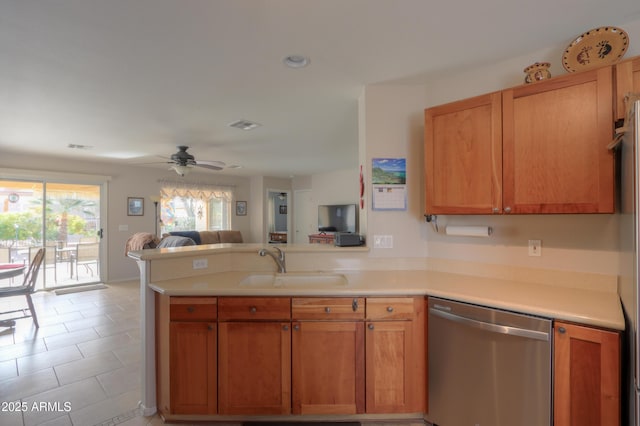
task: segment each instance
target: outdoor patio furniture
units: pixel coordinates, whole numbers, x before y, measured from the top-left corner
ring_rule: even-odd
[[[15,324],[13,320],[21,318],[32,317],[36,328],[39,328],[37,317],[31,297],[31,294],[35,291],[35,287],[38,273],[45,257],[46,248],[40,248],[36,253],[33,259],[30,263],[27,272],[24,276],[23,284],[19,286],[0,287],[0,298],[5,297],[25,296],[28,304],[28,309],[23,309],[4,312],[0,314],[10,314],[18,312],[22,313],[22,317],[13,318],[0,322],[0,325],[11,326]]]
[[[74,257],[75,257],[76,277],[79,277],[78,270],[79,266],[83,266],[86,270],[92,277],[94,274],[91,265],[95,263],[96,269],[96,275],[98,275],[99,255],[99,243],[95,242],[96,243],[77,243],[76,249]]]

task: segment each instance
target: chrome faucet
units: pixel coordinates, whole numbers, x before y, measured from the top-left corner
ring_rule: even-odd
[[[277,264],[279,273],[286,273],[285,254],[281,249],[277,247],[272,247],[277,251],[277,255],[273,252],[269,250],[263,249],[259,250],[258,254],[261,256],[269,255],[275,262]]]

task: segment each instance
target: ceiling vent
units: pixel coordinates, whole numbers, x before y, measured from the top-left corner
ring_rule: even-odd
[[[230,123],[229,122],[229,126],[243,130],[252,130],[262,125],[259,124],[248,120],[244,120],[240,120]]]

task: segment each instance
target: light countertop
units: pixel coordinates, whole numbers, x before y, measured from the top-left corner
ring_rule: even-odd
[[[265,275],[269,272],[222,272],[190,277],[152,282],[148,285],[157,292],[172,296],[374,296],[429,295],[497,308],[617,330],[623,330],[625,325],[619,296],[614,292],[516,281],[426,270],[360,270],[331,272],[331,276],[343,275],[346,280],[346,285],[308,283],[304,285],[291,285],[275,286],[258,282],[245,285],[239,284],[250,275]],[[301,274],[313,274],[309,271]]]

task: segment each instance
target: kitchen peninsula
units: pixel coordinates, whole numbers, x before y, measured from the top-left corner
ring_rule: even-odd
[[[422,417],[427,410],[426,362],[427,358],[425,296],[434,296],[616,331],[624,330],[624,320],[617,291],[616,277],[582,273],[489,265],[430,258],[398,259],[379,259],[372,257],[366,247],[334,247],[327,245],[281,245],[286,257],[287,274],[278,274],[273,258],[258,256],[259,250],[271,248],[260,244],[225,244],[136,251],[128,254],[138,262],[141,274],[143,361],[142,404],[146,416],[160,410],[165,420],[216,420],[305,415],[315,418],[325,415],[343,418],[375,418]],[[289,337],[297,325],[305,327],[340,326],[337,336],[368,342],[363,345],[341,345],[356,348],[349,355],[355,360],[353,373],[354,400],[337,407],[304,404],[310,400],[302,387],[292,390],[290,384],[299,373],[289,367],[280,369],[279,383],[286,385],[277,402],[260,410],[235,406],[228,398],[228,378],[223,367],[209,364],[208,393],[192,413],[188,396],[183,406],[173,404],[168,377],[172,373],[166,357],[185,357],[189,351],[170,351],[171,342],[168,336],[188,336],[182,342],[198,342],[198,352],[209,351],[218,364],[230,358],[225,346],[230,344],[231,327],[246,323],[245,337],[252,338],[249,321],[242,322],[245,307],[248,315],[257,315],[258,324],[277,338],[283,352],[295,353],[290,361],[296,369],[296,336]],[[364,366],[376,365],[374,354],[384,350],[368,344],[376,339],[360,335],[381,328],[392,327],[387,336],[400,336],[412,345],[403,352],[405,367],[423,374],[403,382],[405,396],[393,407],[377,406],[376,389],[368,387],[375,381]],[[174,319],[185,327],[184,317],[201,314],[194,327],[181,334],[169,325]],[[337,315],[334,322],[317,320],[321,315]],[[316,337],[327,329],[311,329]],[[205,336],[216,330],[217,341]],[[159,364],[156,377],[156,359]]]

